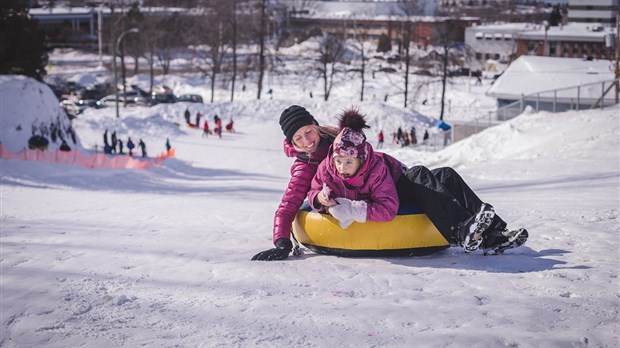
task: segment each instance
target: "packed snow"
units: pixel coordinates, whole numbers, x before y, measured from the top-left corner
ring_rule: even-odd
[[[144,139],[150,152],[161,152],[168,137],[177,156],[150,170],[87,169],[74,165],[18,160],[1,160],[0,321],[0,347],[237,347],[260,346],[287,347],[381,347],[441,346],[448,347],[615,347],[619,346],[620,107],[554,114],[529,112],[435,152],[423,146],[402,148],[392,143],[390,134],[399,124],[406,130],[415,125],[419,132],[432,125],[428,112],[404,110],[399,103],[382,99],[360,102],[344,87],[327,102],[298,93],[294,77],[278,76],[281,92],[257,101],[249,79],[247,96],[232,102],[164,104],[151,107],[121,108],[121,118],[116,118],[114,108],[89,109],[71,123],[79,138],[79,151],[101,150],[104,130],[115,130],[120,138]],[[249,259],[258,252],[272,247],[272,217],[288,182],[291,159],[284,156],[278,118],[282,110],[292,104],[304,105],[323,124],[335,124],[335,116],[345,107],[358,106],[373,127],[367,133],[373,143],[380,128],[386,132],[386,151],[409,165],[454,166],[484,200],[491,203],[511,227],[526,227],[531,235],[527,243],[500,256],[483,256],[481,252],[466,254],[458,247],[422,257],[386,258],[343,258],[309,252],[278,262],[254,262]],[[58,102],[46,97],[45,86],[24,78],[2,77],[0,82],[2,144],[17,150],[26,144],[32,122],[55,117]],[[184,125],[183,110],[205,114],[213,128],[213,115],[218,114],[225,122],[234,118],[236,133],[224,133],[220,139]],[[474,98],[488,103],[481,90],[459,82],[449,90],[453,105],[468,105]],[[209,96],[209,84],[199,85],[194,76],[168,76],[180,86]],[[59,74],[77,67],[68,65],[51,72]],[[16,103],[27,96],[34,102]],[[21,134],[14,126],[23,121]]]

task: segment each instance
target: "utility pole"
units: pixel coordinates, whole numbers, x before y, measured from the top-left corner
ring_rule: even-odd
[[[120,117],[119,113],[118,96],[117,74],[116,51],[116,30],[115,32],[116,23],[114,19],[114,5],[112,4],[110,5],[111,13],[111,45],[113,66],[114,76],[113,82],[114,88],[115,104],[116,118]]]
[[[616,22],[615,53],[615,102],[617,104],[619,103],[620,87],[620,5],[618,5],[616,18]]]

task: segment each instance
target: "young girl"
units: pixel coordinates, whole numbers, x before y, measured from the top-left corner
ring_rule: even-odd
[[[384,222],[392,220],[396,215],[399,206],[399,202],[395,184],[403,173],[404,169],[400,162],[388,155],[374,152],[372,147],[366,139],[363,129],[369,128],[363,116],[356,109],[349,109],[344,112],[339,120],[341,129],[329,150],[326,158],[319,166],[308,194],[308,200],[314,210],[322,210],[326,208],[338,220],[341,227],[346,228],[354,221],[362,223],[367,220],[371,221]]]

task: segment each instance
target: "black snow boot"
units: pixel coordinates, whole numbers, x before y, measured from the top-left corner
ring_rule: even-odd
[[[474,251],[483,243],[483,235],[492,225],[495,214],[494,208],[489,204],[483,203],[480,208],[477,214],[476,214],[460,225],[458,234],[459,240],[466,253]]]
[[[518,247],[524,244],[529,236],[528,231],[523,228],[511,230],[506,229],[501,231],[497,230],[485,233],[482,244],[482,248],[485,255],[496,255],[503,254],[505,250]]]

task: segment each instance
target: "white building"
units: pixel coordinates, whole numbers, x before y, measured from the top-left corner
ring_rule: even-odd
[[[518,115],[527,104],[537,110],[543,110],[557,112],[573,109],[587,109],[593,106],[606,93],[602,101],[604,105],[615,104],[612,83],[614,76],[612,62],[608,60],[587,60],[575,58],[567,58],[532,56],[521,56],[512,63],[506,70],[493,84],[485,94],[497,98],[499,109],[515,102],[522,103],[507,111],[507,118]]]
[[[616,22],[616,15],[618,12],[619,0],[569,0],[568,9],[568,17],[570,22],[577,22],[600,23],[613,26]]]
[[[465,35],[465,44],[474,51],[476,61],[479,67],[483,66],[486,61],[490,59],[504,63],[508,63],[512,58],[516,50],[514,38],[520,32],[531,30],[537,26],[530,23],[509,23],[507,24],[479,25],[466,28]]]

